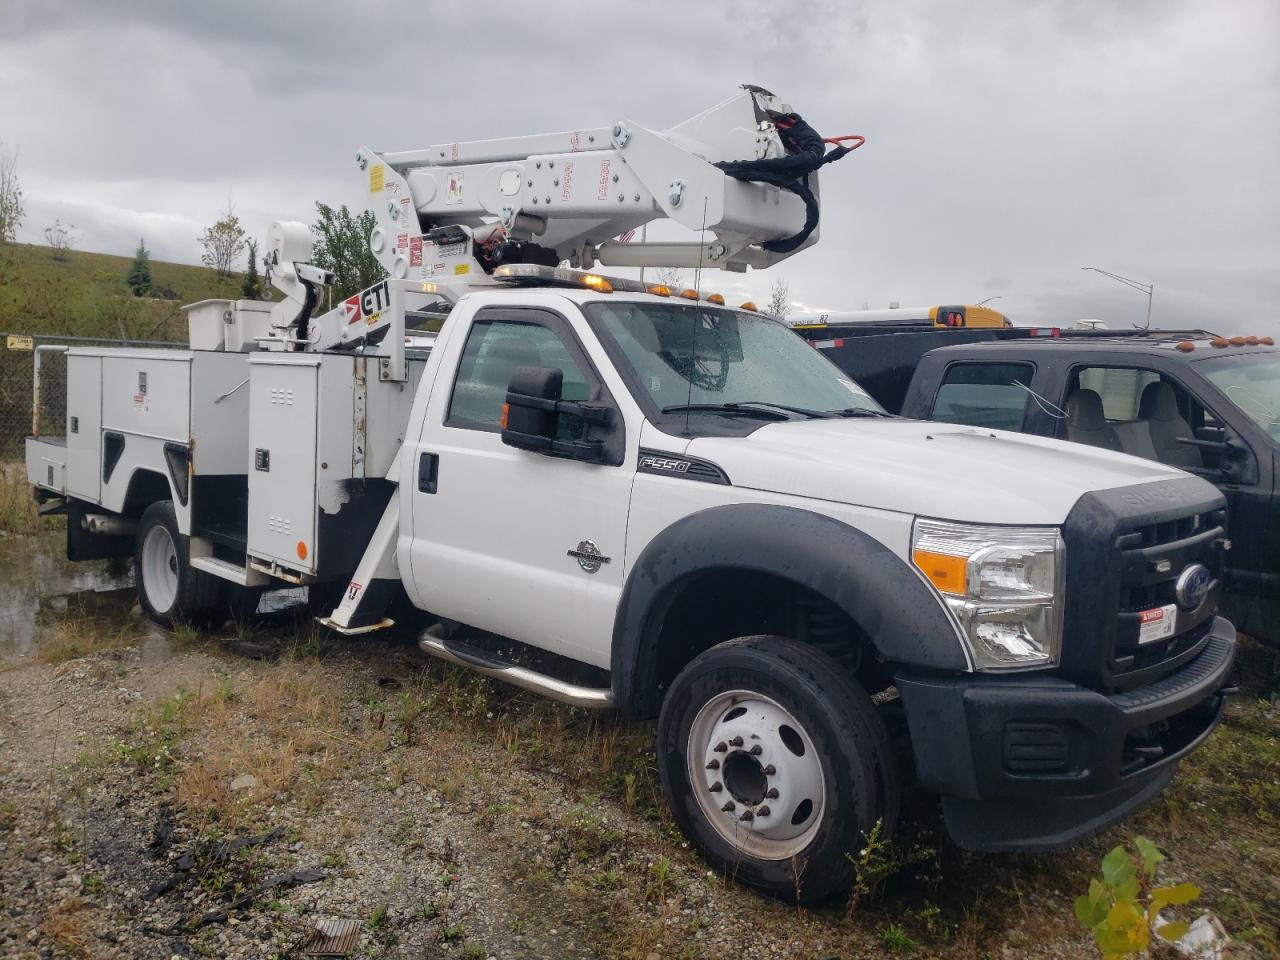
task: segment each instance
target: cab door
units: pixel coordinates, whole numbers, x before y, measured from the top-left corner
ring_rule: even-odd
[[[416,482],[411,495],[413,534],[409,549],[415,592],[422,605],[434,614],[607,668],[614,617],[624,580],[623,557],[634,457],[617,457],[617,465],[582,462],[509,447],[501,439],[502,408],[511,374],[520,366],[556,367],[563,372],[562,399],[604,401],[615,408],[611,430],[624,431],[623,421],[610,394],[564,315],[549,308],[481,307],[461,341],[448,343],[414,456]],[[587,426],[562,417],[561,429],[568,440]],[[613,448],[624,451],[625,436],[610,437]]]

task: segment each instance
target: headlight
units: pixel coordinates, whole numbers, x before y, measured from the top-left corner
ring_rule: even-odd
[[[967,636],[978,669],[995,670],[1048,666],[1058,663],[1062,630],[1062,540],[1056,528],[981,526],[917,519],[913,527],[912,558],[915,565],[939,591]]]

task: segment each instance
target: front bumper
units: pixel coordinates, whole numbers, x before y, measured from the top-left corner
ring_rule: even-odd
[[[1220,721],[1224,698],[1222,689],[1234,663],[1236,632],[1230,621],[1216,617],[1198,653],[1171,675],[1130,691],[1107,695],[1056,677],[1028,675],[943,677],[900,673],[895,679],[906,713],[921,784],[941,794],[948,829],[957,844],[967,849],[1036,852],[1062,848],[1110,826],[1158,795],[1171,778],[1179,760],[1197,747]]]

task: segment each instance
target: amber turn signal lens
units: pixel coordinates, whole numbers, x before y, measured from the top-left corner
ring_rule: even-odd
[[[966,591],[967,558],[947,555],[924,550],[913,550],[913,563],[940,592],[956,595],[964,595]]]
[[[509,403],[503,403],[501,410],[501,414],[500,423],[501,429],[506,430],[508,427],[509,412],[510,408]]]
[[[304,541],[299,541],[296,546],[296,551],[299,559],[304,560],[308,557],[308,548]]]

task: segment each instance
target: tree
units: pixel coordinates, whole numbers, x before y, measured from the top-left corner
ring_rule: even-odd
[[[153,283],[148,249],[146,249],[144,240],[140,239],[139,245],[126,277],[126,283],[133,295],[139,297],[145,296],[151,292]]]
[[[52,226],[45,228],[44,233],[47,243],[53,250],[52,259],[59,261],[65,261],[69,250],[78,242],[78,238],[72,232],[75,228],[74,224],[63,225],[58,218]]]
[[[201,262],[215,270],[219,279],[226,279],[230,274],[232,264],[239,258],[245,247],[245,233],[234,211],[233,206],[229,200],[225,215],[202,234],[198,239],[204,249]]]
[[[17,229],[21,225],[24,215],[23,192],[16,173],[18,154],[17,148],[10,150],[4,142],[0,140],[0,244],[15,242]]]
[[[255,239],[251,238],[246,240],[247,250],[247,259],[248,263],[241,290],[243,298],[256,300],[262,298],[262,287],[261,280],[257,267],[257,259],[258,245]]]
[[[771,300],[766,312],[780,321],[784,321],[791,310],[791,304],[789,294],[789,286],[786,280],[780,279],[774,282],[771,288]]]
[[[333,273],[336,279],[331,291],[335,300],[343,300],[378,282],[387,274],[369,247],[369,237],[377,223],[375,213],[367,210],[354,217],[345,204],[336,210],[325,203],[317,202],[318,219],[313,228],[317,238],[313,256],[313,264]]]
[[[655,270],[656,281],[658,284],[666,286],[676,293],[684,288],[684,275],[681,269],[673,267],[660,267]]]

